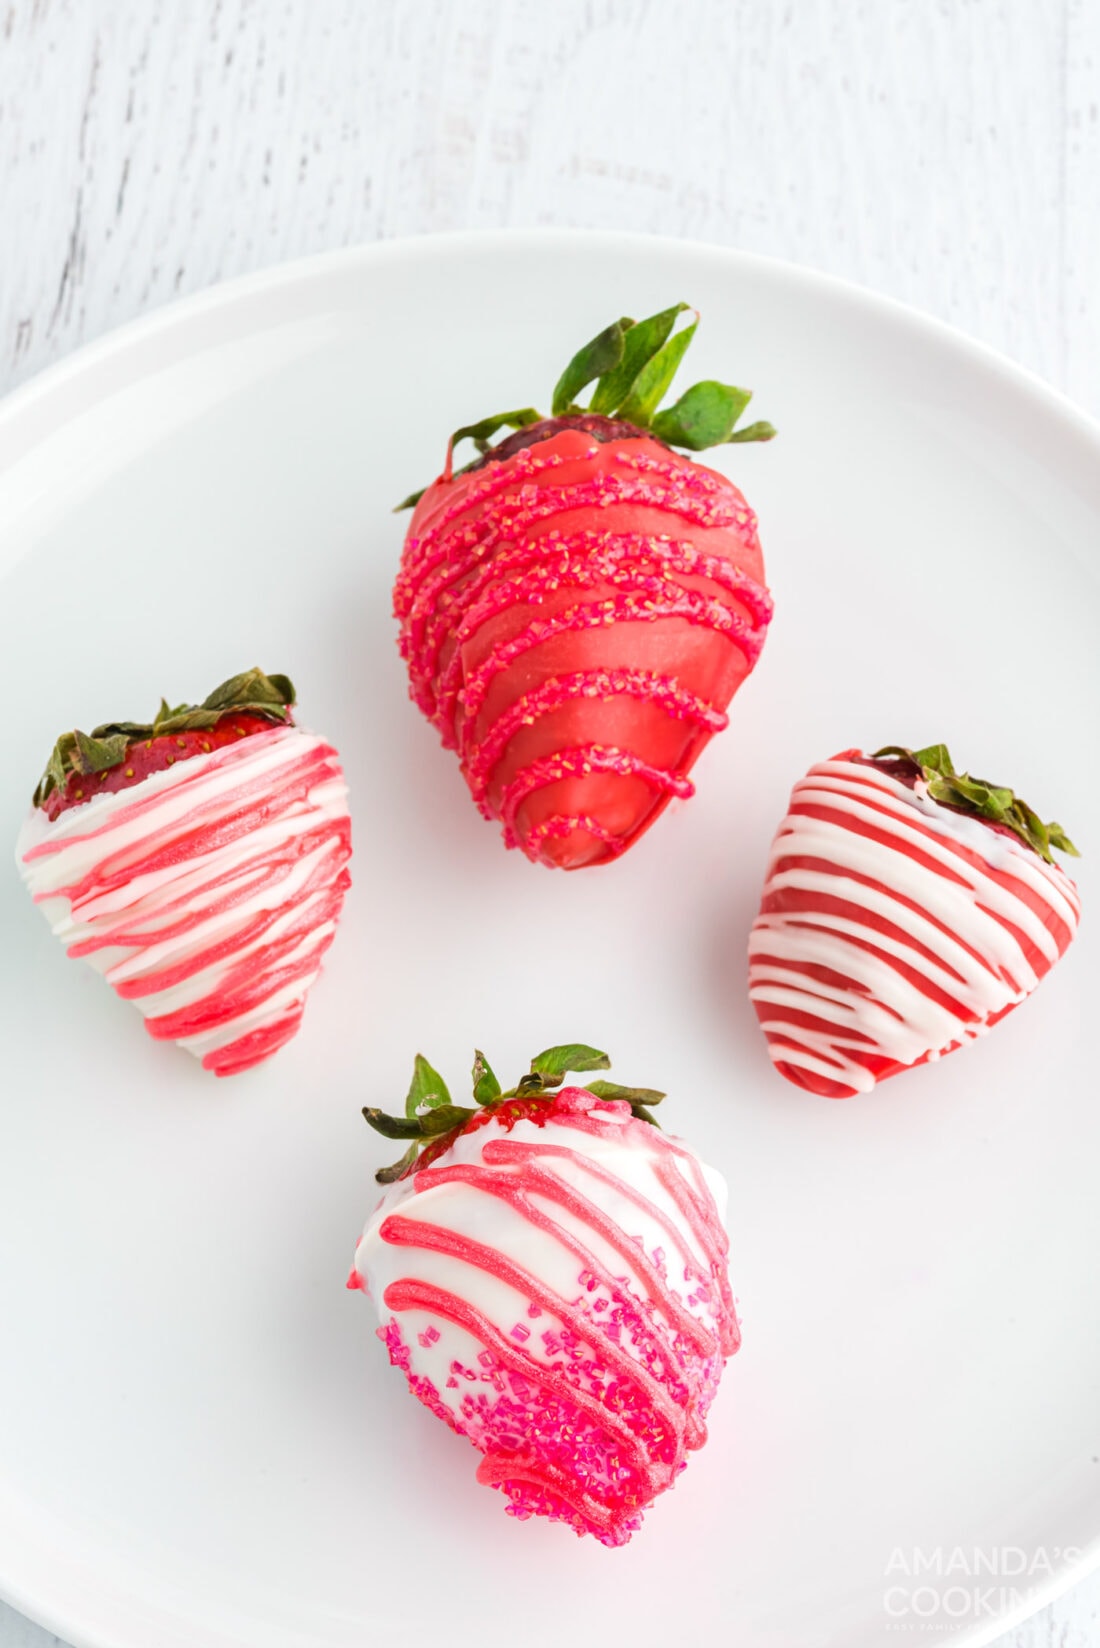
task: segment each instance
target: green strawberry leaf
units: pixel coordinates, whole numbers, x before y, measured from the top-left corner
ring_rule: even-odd
[[[477,1112],[473,1108],[449,1104],[445,1104],[428,1111],[420,1118],[422,1135],[426,1138],[433,1138],[452,1131],[460,1130]]]
[[[640,432],[650,431],[667,446],[696,451],[718,444],[771,440],[777,431],[763,420],[738,429],[735,422],[746,406],[750,392],[709,379],[693,387],[662,414],[657,410],[695,333],[699,317],[678,333],[674,329],[677,318],[691,306],[680,302],[637,323],[625,316],[609,325],[573,356],[555,386],[551,406],[551,419],[581,415],[610,418],[614,414]],[[517,412],[498,414],[454,431],[442,477],[445,482],[478,466],[495,454],[492,437],[503,427],[518,429],[542,420],[542,414],[530,407]],[[452,471],[452,452],[462,438],[472,438],[480,455],[458,471]],[[417,505],[427,488],[412,493],[396,506],[395,513]],[[577,397],[591,383],[596,383],[587,409],[577,404]]]
[[[651,418],[668,389],[697,329],[698,317],[692,324],[672,336],[644,366],[635,381],[629,395],[620,407],[620,417],[644,429],[649,427]]]
[[[1028,804],[1016,796],[1012,790],[956,771],[946,745],[940,742],[915,751],[903,746],[885,746],[873,753],[872,760],[893,759],[908,763],[925,782],[927,793],[932,800],[953,810],[980,820],[1005,826],[1047,862],[1053,864],[1052,848],[1076,857],[1081,855],[1059,824],[1043,822]]]
[[[684,303],[679,303],[633,325],[625,334],[622,356],[618,364],[600,376],[588,408],[591,413],[610,416],[625,402],[642,370],[667,341],[680,314],[690,307]]]
[[[684,447],[690,450],[702,450],[729,441],[735,424],[751,400],[751,391],[705,379],[688,389],[673,406],[655,416],[651,425],[654,435],[672,445]]]
[[[914,752],[910,757],[920,766],[930,768],[934,773],[943,777],[954,777],[955,771],[947,746],[942,742]],[[908,755],[911,753],[903,750],[902,754]]]
[[[401,513],[405,510],[415,508],[428,488],[422,487],[409,495],[399,503],[393,507],[392,513]]]
[[[131,744],[173,732],[205,730],[215,725],[223,716],[236,710],[283,724],[291,720],[290,711],[296,700],[294,685],[285,675],[268,676],[256,668],[229,679],[211,693],[202,705],[182,704],[170,707],[163,697],[152,723],[118,721],[100,724],[89,735],[77,730],[60,735],[33,796],[33,804],[40,807],[54,789],[63,790],[72,773],[96,773],[121,765]]]
[[[473,1096],[479,1105],[491,1105],[494,1100],[500,1096],[501,1086],[483,1053],[479,1050],[475,1050],[474,1061],[472,1072]]]
[[[660,1125],[656,1118],[651,1114],[649,1108],[641,1103],[636,1103],[631,1106],[632,1113],[635,1118],[643,1121],[660,1130]]]
[[[415,1057],[413,1077],[407,1094],[405,1110],[408,1118],[416,1118],[423,1108],[431,1109],[451,1104],[451,1096],[444,1080],[420,1053]]]
[[[104,736],[98,728],[91,738],[78,729],[72,735],[75,745],[71,762],[73,769],[85,773],[94,773],[112,768],[124,761],[129,741],[125,734],[112,732]]]
[[[397,1117],[390,1116],[380,1110],[364,1106],[362,1113],[371,1127],[384,1136],[393,1139],[419,1139],[423,1137],[421,1118]]]
[[[1067,836],[1061,825],[1056,822],[1049,822],[1046,827],[1050,846],[1072,856],[1079,857],[1080,853]]]
[[[256,667],[222,683],[204,700],[202,708],[223,713],[227,710],[248,708],[255,709],[260,705],[282,711],[296,702],[294,685],[287,676],[281,674],[267,675]],[[171,714],[178,714],[189,706],[178,706]]]
[[[97,739],[122,737],[129,742],[140,741],[149,737],[150,733],[160,731],[161,712],[159,711],[152,724],[123,721],[102,724],[94,730],[94,735]],[[169,714],[176,714],[174,710]]]
[[[476,1109],[450,1103],[445,1083],[421,1055],[417,1055],[406,1116],[390,1116],[370,1106],[361,1111],[370,1126],[386,1137],[413,1141],[400,1161],[376,1173],[378,1183],[389,1184],[414,1171],[423,1150],[428,1149],[427,1161],[434,1161],[446,1152],[480,1112]],[[483,1109],[493,1110],[513,1099],[551,1103],[566,1073],[609,1068],[608,1055],[584,1044],[566,1044],[549,1048],[532,1060],[531,1068],[512,1089],[502,1092],[498,1081],[481,1050],[475,1052],[473,1071],[474,1098]],[[655,1127],[659,1126],[649,1109],[665,1097],[661,1091],[596,1080],[585,1085],[595,1098],[614,1098],[629,1101],[633,1115]],[[414,1114],[414,1103],[429,1106]]]
[[[471,439],[481,454],[487,451],[491,437],[503,428],[518,429],[539,421],[542,415],[535,409],[530,407],[496,414],[455,431],[450,438],[451,450],[464,439]]]
[[[492,415],[474,424],[461,427],[452,433],[448,445],[444,479],[452,479],[452,460],[455,447],[465,438],[473,441],[479,456],[454,473],[461,474],[475,466],[485,454],[491,451],[490,438],[504,428],[519,429],[541,420],[541,413],[530,407]],[[393,508],[393,513],[401,513],[406,509],[415,507],[428,489],[424,487],[410,494]]]
[[[726,444],[770,441],[775,438],[777,432],[773,425],[765,421],[759,421],[735,431],[726,438]]]
[[[557,418],[571,409],[577,395],[592,381],[613,371],[622,360],[627,332],[635,325],[632,320],[624,317],[608,326],[574,355],[561,375],[553,392],[550,415]]]
[[[60,736],[56,742],[34,794],[33,801],[35,806],[39,806],[52,790],[64,788],[70,771],[74,770],[70,765],[76,745],[76,736],[74,731]]]
[[[610,1068],[610,1060],[607,1054],[583,1044],[568,1044],[544,1050],[531,1061],[531,1075],[540,1078],[543,1086],[560,1085],[567,1073],[579,1073]]]
[[[387,1185],[403,1178],[416,1161],[419,1151],[418,1143],[413,1143],[401,1158],[395,1163],[388,1167],[378,1170],[375,1175],[376,1182]]]
[[[597,1080],[585,1083],[585,1088],[596,1096],[604,1099],[625,1101],[633,1105],[653,1106],[659,1103],[667,1096],[664,1092],[650,1089],[625,1086],[602,1080]]]

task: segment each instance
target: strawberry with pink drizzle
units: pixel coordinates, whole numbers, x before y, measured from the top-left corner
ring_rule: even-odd
[[[563,1088],[565,1073],[607,1069],[607,1056],[586,1046],[547,1049],[515,1088],[504,1093],[481,1053],[474,1055],[474,1107],[455,1106],[440,1076],[419,1056],[403,1118],[363,1112],[387,1136],[411,1140],[405,1157],[377,1178],[390,1185],[360,1238],[348,1286],[367,1290],[381,1317],[379,1335],[418,1399],[483,1453],[477,1480],[501,1490],[514,1517],[545,1516],[611,1546],[626,1544],[656,1495],[673,1485],[690,1452],[705,1443],[705,1416],[740,1334],[727,1276],[723,1182],[681,1143],[658,1130],[649,1109],[664,1095],[598,1080]]]
[[[1010,790],[956,772],[945,744],[914,751],[890,745],[869,757],[851,749],[813,767],[793,790],[788,813],[774,841],[761,906],[749,940],[749,991],[778,1072],[804,1088],[829,1097],[847,1098],[906,1068],[933,1061],[983,1034],[1028,996],[1068,948],[1078,929],[1080,902],[1076,886],[1053,859],[1052,848],[1077,855],[1058,823],[1046,824]]]
[[[333,937],[349,880],[350,826],[343,775],[335,751],[324,739],[293,724],[294,689],[288,678],[253,669],[222,684],[200,705],[164,703],[151,724],[120,722],[63,734],[54,749],[17,844],[17,860],[25,881],[70,957],[88,959],[123,998],[136,1003],[152,1037],[178,1042],[219,1077],[240,1072],[265,1060],[297,1032],[307,995]]]
[[[454,433],[441,477],[407,502],[415,504],[393,597],[412,698],[458,756],[472,796],[485,817],[501,821],[505,843],[550,866],[577,868],[606,861],[627,849],[673,800],[694,793],[689,771],[712,736],[727,725],[726,707],[758,659],[771,613],[754,513],[731,480],[672,449],[697,451],[722,443],[770,439],[775,431],[765,422],[735,428],[751,394],[714,381],[698,382],[665,411],[658,410],[698,322],[675,331],[682,303],[640,322],[618,320],[577,354],[556,386],[548,420],[532,408],[496,415]],[[452,470],[452,448],[464,437],[473,439],[480,455],[462,470]],[[595,380],[590,405],[581,409],[575,398]],[[489,438],[506,426],[517,431],[492,448]]]

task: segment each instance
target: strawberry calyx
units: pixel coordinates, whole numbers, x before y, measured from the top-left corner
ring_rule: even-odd
[[[585,427],[599,439],[651,437],[668,446],[701,451],[719,444],[771,440],[777,431],[764,421],[736,428],[753,392],[711,379],[694,384],[670,407],[659,409],[697,328],[700,315],[682,301],[639,322],[625,316],[611,323],[572,357],[554,388],[549,419],[532,406],[497,414],[456,430],[449,440],[442,482],[453,479],[453,452],[462,439],[472,440],[479,454],[456,473],[465,473],[549,437],[563,427]],[[601,433],[595,422],[622,424],[623,434]],[[405,498],[395,512],[416,505],[426,488]],[[587,408],[577,404],[577,398],[591,383],[595,385]],[[520,433],[507,437],[494,448],[491,438],[506,428]],[[685,327],[675,331],[678,318],[688,311],[693,317]]]
[[[536,423],[524,426],[485,452],[466,466],[462,473],[472,472],[494,461],[505,461],[520,451],[571,428],[587,435],[598,442],[643,438],[656,439],[652,433],[624,420],[586,412],[541,419]],[[658,441],[659,445],[667,446],[666,442]]]
[[[163,698],[152,723],[114,722],[100,724],[89,735],[78,729],[60,734],[33,797],[33,806],[43,809],[51,820],[67,808],[83,804],[99,793],[129,786],[158,768],[277,724],[290,724],[296,696],[293,684],[286,675],[268,675],[256,668],[223,681],[201,704],[169,705]]]
[[[1015,835],[1048,863],[1053,864],[1052,848],[1076,857],[1078,850],[1057,822],[1046,823],[1012,790],[955,770],[947,746],[941,743],[914,751],[903,746],[886,746],[874,752],[869,761],[911,785],[922,779],[929,797],[943,806]]]
[[[532,1060],[529,1070],[512,1089],[503,1090],[482,1051],[475,1050],[471,1079],[474,1106],[456,1105],[442,1076],[418,1053],[403,1115],[395,1117],[375,1108],[364,1107],[362,1114],[369,1124],[384,1137],[409,1141],[407,1151],[397,1162],[376,1172],[376,1181],[386,1185],[421,1170],[441,1155],[463,1134],[494,1120],[509,1129],[518,1119],[530,1119],[540,1125],[550,1118],[566,1075],[610,1068],[609,1055],[584,1044],[567,1044],[546,1049]],[[650,1110],[666,1096],[657,1090],[624,1086],[599,1079],[582,1084],[594,1098],[627,1102],[634,1116],[654,1126],[659,1126]]]

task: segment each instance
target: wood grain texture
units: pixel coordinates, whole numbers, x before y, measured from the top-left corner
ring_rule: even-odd
[[[680,0],[674,12],[653,0],[558,0],[554,6],[511,6],[504,0],[117,0],[7,0],[0,54],[0,190],[4,207],[0,299],[0,386],[9,387],[98,333],[175,296],[290,256],[386,236],[465,227],[559,223],[673,232],[787,257],[866,283],[927,309],[1005,351],[1100,412],[1096,231],[1098,15],[1094,0],[776,0]]]
[[[1064,373],[1061,385],[1072,397],[1095,413],[1100,402],[1100,9],[1095,0],[1066,0],[1064,153],[1065,157],[1063,218],[1064,228]]]
[[[1009,354],[1100,415],[1100,9],[1095,0],[684,0],[561,0],[536,6],[477,0],[0,0],[0,392],[103,332],[179,295],[286,258],[379,238],[459,228],[566,224],[686,235],[796,260],[861,282],[923,308]],[[1004,1638],[998,1648],[1092,1648],[1100,1638],[1100,1575]],[[56,1639],[0,1605],[0,1648],[42,1648]]]

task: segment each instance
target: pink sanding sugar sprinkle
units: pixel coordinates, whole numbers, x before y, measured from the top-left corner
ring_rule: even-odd
[[[542,758],[519,770],[503,791],[499,810],[506,846],[517,846],[519,841],[515,828],[516,815],[524,800],[535,791],[562,778],[590,776],[599,773],[611,773],[642,778],[656,793],[668,793],[681,798],[688,798],[695,792],[691,780],[654,766],[632,753],[618,748],[590,744]]]
[[[524,839],[525,850],[534,856],[540,844],[548,839],[570,835],[575,831],[584,832],[605,843],[613,855],[623,851],[626,844],[616,837],[598,820],[587,814],[558,814],[540,822],[528,831]]]
[[[678,1439],[656,1417],[641,1392],[627,1382],[613,1382],[600,1392],[608,1413],[627,1425],[634,1446],[645,1449],[634,1464],[624,1455],[622,1443],[573,1403],[540,1387],[536,1365],[531,1365],[535,1380],[507,1372],[497,1383],[494,1398],[463,1396],[458,1414],[442,1400],[431,1381],[412,1372],[410,1354],[395,1318],[377,1331],[389,1350],[391,1362],[404,1371],[414,1396],[451,1427],[463,1434],[494,1461],[539,1459],[544,1466],[584,1491],[573,1504],[534,1482],[504,1477],[493,1484],[502,1488],[516,1516],[542,1515],[570,1525],[578,1535],[589,1533],[607,1545],[623,1545],[641,1524],[641,1513],[659,1487],[670,1487],[680,1468]],[[458,1389],[454,1371],[468,1378],[471,1372],[456,1358],[445,1388]],[[699,1392],[709,1405],[721,1363]],[[656,1483],[653,1476],[654,1462],[661,1468]]]
[[[679,685],[675,679],[639,669],[582,670],[560,677],[552,677],[514,702],[493,724],[483,741],[473,744],[473,754],[463,763],[468,783],[484,817],[495,816],[485,799],[485,792],[494,769],[515,733],[581,697],[608,701],[617,697],[629,697],[654,704],[672,719],[692,723],[712,733],[725,729],[729,717]],[[464,722],[464,734],[472,723]]]

